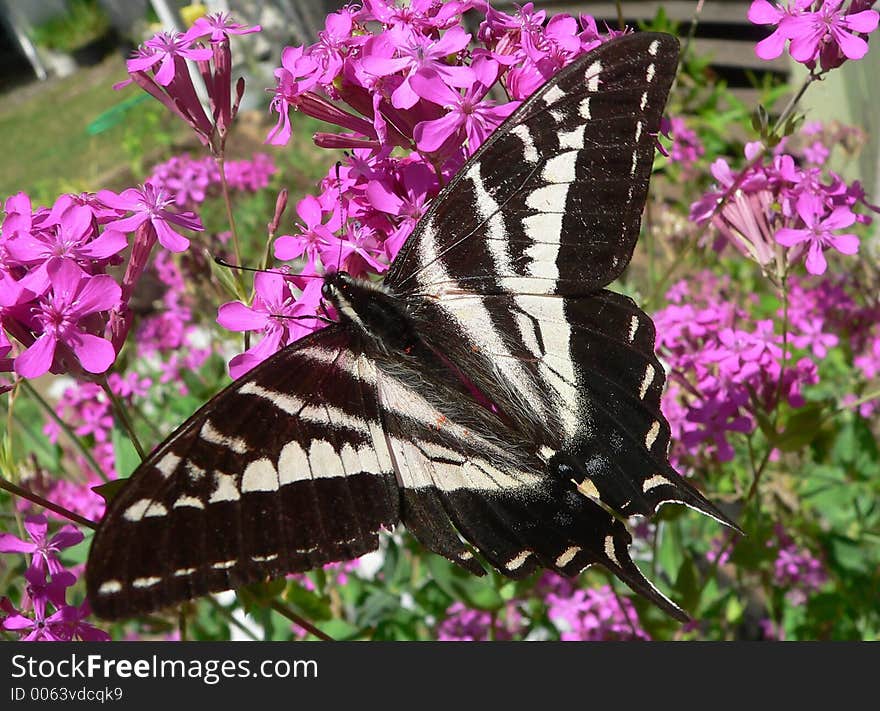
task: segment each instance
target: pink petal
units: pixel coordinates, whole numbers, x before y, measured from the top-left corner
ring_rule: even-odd
[[[153,218],[152,223],[156,230],[158,240],[162,246],[172,252],[179,253],[184,251],[190,246],[190,241],[175,231],[163,220]]]
[[[880,13],[874,10],[865,10],[851,15],[847,15],[845,19],[848,27],[851,31],[867,34],[872,32],[877,29],[880,18]]]
[[[77,332],[68,336],[66,342],[73,351],[84,369],[91,373],[103,373],[112,365],[116,357],[116,353],[111,343],[103,338],[90,334]]]
[[[826,241],[833,247],[842,254],[851,255],[858,253],[860,242],[859,238],[853,234],[841,234],[828,237]]]
[[[778,243],[787,246],[792,246],[809,239],[810,233],[808,230],[788,228],[781,228],[775,233],[775,238]]]
[[[447,106],[452,107],[461,104],[461,95],[445,84],[436,73],[420,71],[411,77],[410,82],[412,89],[421,97],[441,106]]]
[[[176,71],[174,59],[173,55],[167,53],[161,61],[161,65],[159,69],[155,74],[155,81],[160,85],[164,87],[168,86],[174,79]]]
[[[393,215],[400,215],[403,208],[404,203],[403,199],[387,187],[384,182],[377,180],[371,180],[368,184],[366,191],[366,195],[373,207],[382,212]]]
[[[106,259],[120,252],[126,248],[128,244],[125,233],[111,229],[106,229],[97,238],[80,249],[80,253],[95,259]]]
[[[413,135],[419,149],[428,152],[436,151],[449,139],[462,124],[462,115],[457,112],[451,112],[436,120],[421,122],[415,126]]]
[[[17,630],[30,629],[34,627],[35,623],[34,621],[20,614],[16,614],[5,618],[2,623],[2,628],[9,630]]]
[[[216,322],[224,328],[231,331],[248,331],[263,330],[268,320],[268,315],[264,312],[258,312],[240,302],[230,302],[219,306]]]
[[[115,220],[107,224],[105,229],[111,229],[127,233],[134,232],[138,227],[149,219],[149,215],[144,212],[140,212],[128,217]],[[132,209],[130,208],[122,208],[125,209]]]
[[[431,53],[437,55],[447,56],[458,52],[466,47],[470,41],[471,35],[467,33],[460,27],[451,27],[431,48]]]
[[[822,221],[822,227],[830,230],[847,228],[855,223],[856,219],[856,215],[851,211],[849,207],[844,205],[834,209],[830,215]]]
[[[842,53],[849,59],[856,60],[861,59],[868,53],[868,44],[864,39],[841,30],[839,27],[831,27],[831,34],[838,45]]]
[[[26,542],[19,539],[11,534],[4,533],[0,535],[0,553],[33,553],[36,549],[36,544],[30,542]]]
[[[808,62],[816,58],[819,50],[819,44],[825,33],[823,29],[813,29],[812,24],[800,25],[804,27],[802,34],[794,29],[794,24],[799,18],[794,18],[791,23],[791,30],[790,35],[792,38],[790,43],[789,52],[794,59],[799,62]]]
[[[805,263],[807,271],[811,274],[816,275],[824,274],[827,268],[827,263],[821,246],[819,242],[815,241],[810,245]]]
[[[778,30],[763,40],[757,43],[755,50],[755,54],[761,59],[768,61],[778,58],[784,50],[786,38],[783,33]]]
[[[65,549],[77,545],[84,540],[84,534],[74,526],[70,525],[64,525],[51,539],[50,543],[55,547],[59,549]]]
[[[17,374],[26,378],[36,378],[46,373],[52,364],[57,343],[55,336],[51,334],[43,334],[29,347],[15,359],[14,368]]]
[[[312,195],[308,195],[297,203],[296,210],[301,219],[305,222],[306,226],[310,229],[322,222],[322,212],[319,201]]]
[[[754,24],[769,25],[777,25],[784,16],[784,12],[781,9],[765,0],[754,0],[749,9],[747,15],[748,20]]]
[[[121,297],[121,288],[110,275],[97,275],[89,278],[77,295],[76,311],[81,316],[95,312],[106,311],[119,304]]]
[[[288,261],[299,258],[305,251],[308,244],[307,240],[301,236],[284,235],[277,238],[274,244],[274,257],[280,261]]]

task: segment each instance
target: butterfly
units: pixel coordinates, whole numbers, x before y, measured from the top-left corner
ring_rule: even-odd
[[[282,349],[214,397],[155,449],[111,501],[92,544],[86,572],[88,598],[99,617],[119,618],[153,611],[188,599],[363,555],[379,546],[379,532],[402,524],[426,548],[481,576],[486,565],[515,580],[545,568],[570,577],[597,563],[680,621],[688,616],[644,577],[629,555],[630,535],[622,520],[634,515],[651,516],[664,502],[682,503],[729,525],[735,525],[669,465],[670,429],[659,408],[665,373],[654,353],[654,325],[632,300],[604,288],[626,268],[637,241],[661,116],[677,67],[678,41],[667,34],[637,33],[612,39],[562,69],[513,113],[448,183],[416,226],[380,285],[337,271],[323,275],[322,294],[337,311],[339,321]]]

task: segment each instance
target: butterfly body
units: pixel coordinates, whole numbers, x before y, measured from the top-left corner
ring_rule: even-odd
[[[678,41],[667,35],[645,33],[612,40],[568,66],[516,110],[445,187],[394,260],[382,286],[337,272],[324,276],[323,294],[339,314],[339,322],[289,346],[229,386],[161,443],[112,502],[92,546],[87,573],[89,599],[98,615],[114,618],[149,611],[192,597],[361,555],[378,547],[378,532],[402,523],[425,547],[479,575],[485,573],[481,560],[510,578],[522,578],[543,567],[570,576],[597,562],[679,620],[687,616],[645,579],[627,553],[631,538],[621,520],[633,515],[651,516],[664,502],[680,502],[728,524],[729,520],[672,469],[666,456],[671,434],[659,406],[665,375],[653,351],[654,325],[632,300],[604,289],[626,267],[637,239],[660,119],[677,61]]]

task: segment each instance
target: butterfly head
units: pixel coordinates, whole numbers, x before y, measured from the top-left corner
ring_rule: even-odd
[[[373,337],[385,347],[389,347],[393,350],[405,350],[413,344],[415,338],[405,305],[389,290],[378,283],[354,277],[344,271],[335,271],[325,275],[322,290],[323,297],[333,305],[342,320],[353,324],[368,335]]]

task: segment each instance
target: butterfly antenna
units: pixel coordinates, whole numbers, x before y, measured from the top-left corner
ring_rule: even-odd
[[[213,261],[220,266],[226,268],[257,273],[270,273],[279,274],[285,276],[294,276],[302,278],[323,278],[322,275],[312,274],[293,274],[288,271],[284,271],[280,269],[265,269],[249,267],[231,263],[218,256],[214,256]]]

